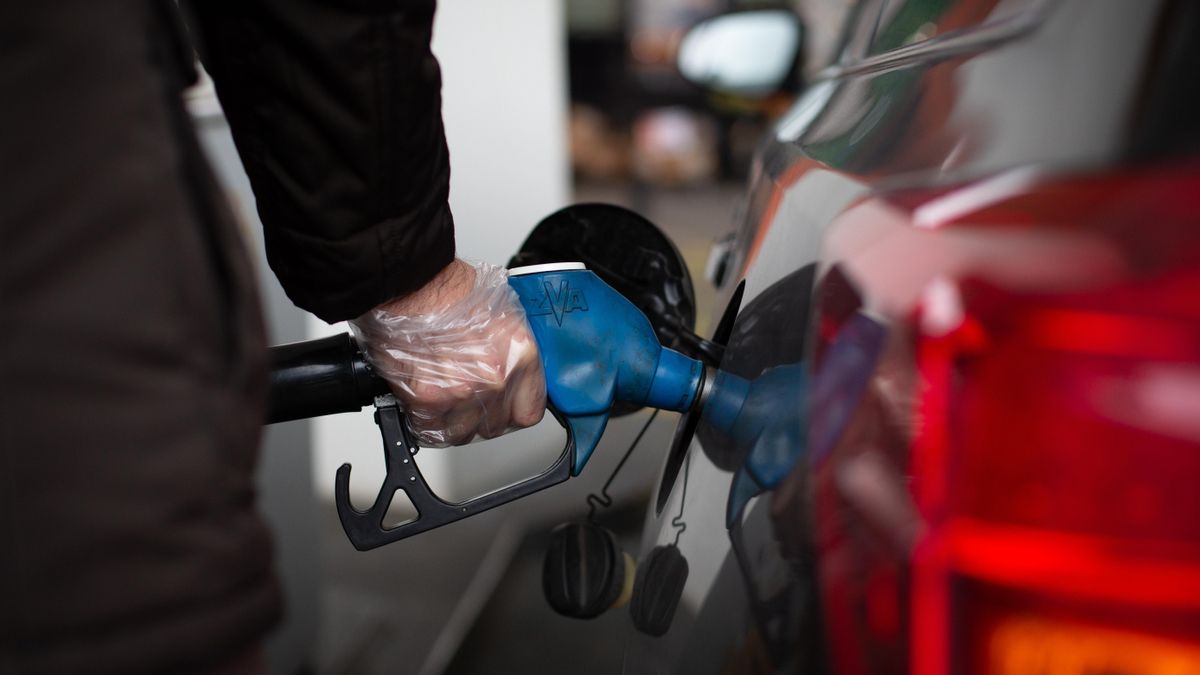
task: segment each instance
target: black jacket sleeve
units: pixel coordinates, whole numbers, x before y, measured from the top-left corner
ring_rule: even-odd
[[[430,49],[434,0],[196,0],[188,7],[202,60],[211,75],[254,190],[265,232],[268,260],[292,301],[329,322],[355,317],[376,304],[412,292],[426,283],[454,258],[453,221],[448,205],[449,162],[441,116],[440,69]]]

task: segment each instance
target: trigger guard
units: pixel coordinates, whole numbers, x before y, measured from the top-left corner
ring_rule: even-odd
[[[575,441],[578,430],[569,419],[551,407],[551,412],[567,432],[567,440],[562,452],[553,465],[539,475],[463,502],[452,503],[442,500],[430,488],[416,463],[415,456],[419,448],[409,431],[402,414],[394,403],[378,407],[375,417],[384,443],[386,474],[379,493],[371,507],[364,512],[354,508],[349,499],[350,464],[343,464],[337,471],[335,478],[335,504],[343,528],[356,550],[365,551],[445,525],[510,502],[564,481],[570,477],[576,462]],[[417,512],[416,518],[392,528],[385,528],[383,522],[394,493],[403,490]]]
[[[602,437],[609,417],[607,412],[593,415],[562,416],[559,420],[566,430],[568,435],[568,447],[572,448],[573,460],[571,464],[571,476],[577,476],[583,470]]]

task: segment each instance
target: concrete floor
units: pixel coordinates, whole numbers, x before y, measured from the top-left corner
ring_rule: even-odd
[[[546,537],[556,524],[586,515],[586,495],[601,486],[647,417],[645,411],[612,422],[586,471],[580,477],[505,507],[366,553],[356,552],[343,535],[332,504],[320,504],[319,529],[323,580],[316,668],[321,673],[459,675],[488,672],[605,674],[620,672],[626,631],[632,630],[626,612],[615,611],[591,621],[568,620],[551,612],[542,596],[540,575]],[[607,202],[633,207],[665,230],[676,243],[691,269],[697,297],[699,333],[708,333],[714,292],[702,274],[711,241],[729,229],[739,185],[713,186],[673,190],[634,191],[623,185],[585,185],[577,187],[575,202]],[[661,413],[610,490],[615,505],[600,518],[617,532],[626,549],[636,554],[644,509],[678,416]]]

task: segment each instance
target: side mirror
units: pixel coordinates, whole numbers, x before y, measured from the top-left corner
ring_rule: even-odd
[[[778,90],[795,65],[801,47],[802,27],[797,16],[786,9],[762,9],[736,12],[717,16],[695,25],[682,39],[677,55],[677,66],[682,76],[688,81],[715,92],[753,98],[764,97]]]

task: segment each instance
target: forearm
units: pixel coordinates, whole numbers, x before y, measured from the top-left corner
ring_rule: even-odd
[[[245,0],[241,2],[196,2],[191,7],[204,61],[212,75],[256,195],[270,263],[293,302],[330,322],[354,317],[384,302],[408,295],[436,277],[454,258],[453,222],[448,206],[449,164],[440,112],[440,71],[429,48],[434,2],[334,3],[311,0]]]

